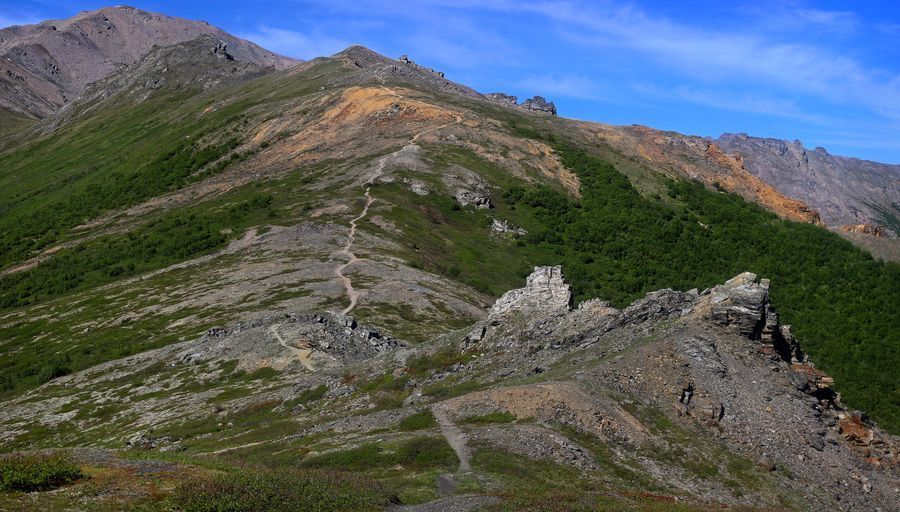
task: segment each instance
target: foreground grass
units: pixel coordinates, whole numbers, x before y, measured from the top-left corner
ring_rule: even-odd
[[[170,499],[178,511],[186,512],[285,512],[306,511],[315,512],[338,511],[368,511],[381,510],[393,500],[393,496],[381,486],[369,479],[346,473],[289,469],[243,471],[196,478],[184,483],[176,489]]]
[[[0,457],[0,492],[20,491],[25,492],[48,491],[73,482],[83,476],[79,467],[67,456],[60,454],[14,454]]]

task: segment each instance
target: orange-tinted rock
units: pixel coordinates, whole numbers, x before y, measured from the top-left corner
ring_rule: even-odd
[[[843,225],[839,230],[846,233],[858,233],[880,238],[886,237],[887,233],[883,227],[872,224],[865,223],[861,224]]]

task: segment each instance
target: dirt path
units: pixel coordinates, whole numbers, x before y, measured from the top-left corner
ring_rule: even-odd
[[[417,133],[400,149],[378,159],[375,168],[363,184],[365,203],[363,210],[359,215],[350,221],[350,229],[346,245],[337,253],[346,257],[347,261],[335,267],[334,275],[341,281],[350,304],[340,313],[344,315],[348,314],[355,308],[360,297],[365,292],[355,289],[350,278],[344,274],[347,267],[361,260],[352,251],[359,222],[367,216],[371,205],[375,202],[375,198],[371,196],[371,189],[377,179],[382,176],[388,161],[417,143],[420,137],[428,133],[442,129],[452,124],[461,124],[463,119],[458,115],[454,115],[454,123],[447,123],[427,129]],[[400,96],[395,92],[387,89],[393,96]]]
[[[443,408],[439,406],[433,406],[431,410],[438,423],[441,432],[455,452],[459,460],[459,465],[457,469],[456,474],[471,472],[470,457],[465,435],[460,428],[452,422]],[[437,478],[438,491],[440,495],[445,496],[452,495],[455,491],[458,484],[454,475],[449,473],[441,475]]]
[[[277,325],[274,325],[269,328],[269,332],[274,336],[280,345],[293,353],[301,364],[309,370],[314,371],[315,369],[312,364],[312,359],[313,349],[302,349],[288,344],[281,336],[277,329]]]

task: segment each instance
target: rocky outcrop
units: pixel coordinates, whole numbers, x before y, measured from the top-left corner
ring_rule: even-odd
[[[896,439],[865,419],[860,413],[848,412],[833,388],[833,380],[806,358],[787,325],[781,325],[769,299],[769,281],[747,271],[703,292],[663,290],[652,292],[620,311],[595,298],[573,309],[567,304],[570,292],[558,267],[537,267],[524,288],[509,292],[498,300],[487,320],[478,324],[463,343],[482,355],[461,371],[495,371],[495,378],[514,376],[532,379],[553,369],[555,379],[568,363],[575,368],[566,381],[504,388],[471,394],[457,400],[466,404],[460,410],[498,410],[518,416],[574,425],[611,443],[623,442],[646,448],[656,442],[645,427],[647,416],[636,418],[600,397],[621,394],[629,412],[649,405],[671,413],[670,419],[685,428],[701,427],[705,433],[694,431],[700,443],[720,441],[771,472],[783,467],[819,491],[803,495],[823,509],[838,501],[850,509],[872,509],[895,499],[890,477],[898,463]],[[549,388],[565,390],[564,397],[579,396],[575,406],[568,410],[557,396],[546,393]],[[506,444],[507,440],[489,436],[484,442]],[[491,392],[496,397],[491,404],[482,399]],[[587,369],[594,357],[598,363],[594,370]],[[548,450],[553,444],[534,439]],[[528,437],[524,432],[517,438],[523,443]],[[841,488],[831,488],[836,480]]]
[[[454,197],[460,206],[473,206],[478,209],[488,209],[493,208],[493,204],[488,194],[485,192],[477,190],[459,189],[454,195]]]
[[[543,96],[535,96],[526,100],[520,104],[517,104],[518,98],[513,95],[498,92],[496,93],[489,93],[484,95],[487,99],[507,105],[520,107],[527,110],[547,113],[553,115],[557,115],[557,110],[553,102],[547,101]]]
[[[557,110],[553,102],[550,102],[541,96],[534,96],[534,97],[526,100],[519,106],[525,109],[548,113],[552,115],[557,115]]]
[[[560,265],[550,267],[535,267],[534,271],[527,279],[525,287],[507,292],[496,301],[490,311],[489,316],[494,317],[501,315],[513,310],[527,314],[528,312],[546,314],[556,312],[564,312],[568,310],[571,302],[572,296],[569,285],[565,283]]]
[[[760,339],[768,320],[771,324],[775,322],[773,315],[769,310],[768,291],[770,283],[768,279],[763,279],[757,282],[757,276],[749,272],[745,272],[709,290],[704,291],[699,298],[698,309],[705,318],[753,339]],[[770,333],[775,326],[770,324],[769,329]]]
[[[492,220],[491,228],[491,232],[497,235],[506,236],[521,236],[527,234],[527,230],[523,228],[514,225],[505,219],[495,219]]]
[[[485,95],[488,99],[513,106],[517,105],[518,101],[517,97],[513,95],[509,95],[501,92],[495,93],[489,93]]]

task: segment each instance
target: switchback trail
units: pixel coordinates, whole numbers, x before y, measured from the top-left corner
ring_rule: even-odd
[[[430,132],[442,129],[452,124],[462,124],[462,116],[454,115],[455,123],[448,123],[430,128],[417,133],[400,149],[378,159],[375,168],[363,184],[365,204],[361,213],[350,221],[350,230],[346,245],[337,253],[346,257],[347,261],[336,266],[333,274],[342,282],[350,304],[340,313],[344,315],[348,314],[355,308],[359,298],[363,292],[355,289],[350,278],[343,273],[351,265],[360,260],[351,250],[354,243],[359,222],[367,216],[371,205],[375,202],[375,198],[371,196],[371,189],[377,179],[383,175],[387,162],[408,148],[415,145],[420,137]],[[391,95],[398,96],[396,92],[386,89]]]

